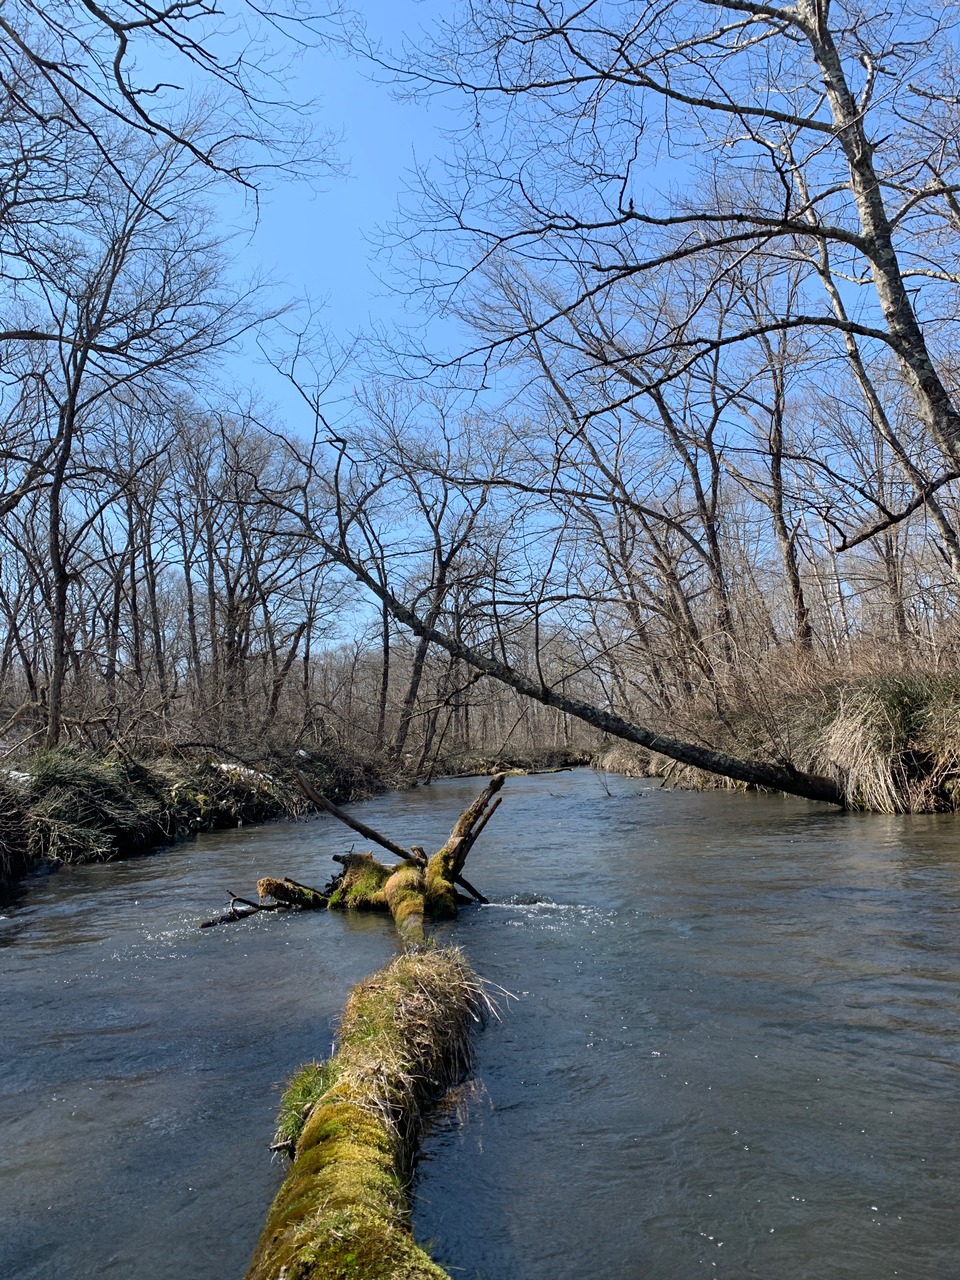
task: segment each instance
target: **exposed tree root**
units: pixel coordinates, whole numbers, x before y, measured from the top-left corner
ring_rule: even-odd
[[[464,888],[473,899],[486,903],[484,896],[462,877],[466,857],[503,798],[498,794],[507,775],[502,773],[492,778],[486,788],[460,817],[444,846],[429,859],[420,845],[406,849],[317,796],[307,780],[299,774],[295,775],[305,794],[352,829],[403,858],[401,862],[388,867],[369,854],[336,855],[344,870],[325,892],[307,889],[292,881],[263,878],[257,883],[261,898],[267,894],[295,906],[327,905],[330,909],[389,910],[405,946],[416,946],[425,942],[424,920],[445,920],[457,916],[458,905],[471,900],[458,892],[457,886]],[[315,901],[295,901],[294,890],[314,895]]]
[[[408,1187],[425,1111],[441,1093],[462,1078],[472,1063],[470,1032],[492,1006],[459,950],[431,949],[405,953],[354,989],[343,1012],[338,1053],[327,1062],[306,1064],[289,1083],[281,1109],[274,1148],[292,1150],[294,1163],[272,1206],[246,1280],[442,1280],[448,1276],[414,1242],[409,1231]],[[405,876],[413,869],[405,868],[390,877]]]

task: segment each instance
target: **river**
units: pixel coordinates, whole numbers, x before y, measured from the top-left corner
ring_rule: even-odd
[[[468,877],[493,900],[440,930],[442,939],[463,945],[477,971],[515,996],[500,998],[502,1017],[477,1036],[477,1073],[436,1116],[425,1141],[415,1189],[414,1234],[453,1275],[476,1280],[677,1280],[705,1276],[770,1280],[955,1280],[960,1274],[960,1127],[957,1122],[960,967],[960,827],[953,816],[891,817],[848,813],[786,797],[665,791],[652,782],[579,772],[507,780],[503,804],[471,856]],[[0,921],[0,1275],[18,1280],[225,1280],[241,1278],[283,1169],[267,1153],[280,1082],[303,1060],[327,1054],[349,985],[385,962],[396,948],[389,919],[289,913],[200,932],[196,923],[221,909],[227,888],[249,895],[262,873],[322,884],[355,837],[330,818],[212,834],[169,852],[32,879]],[[364,820],[402,842],[437,848],[480,782],[455,779],[356,806]]]

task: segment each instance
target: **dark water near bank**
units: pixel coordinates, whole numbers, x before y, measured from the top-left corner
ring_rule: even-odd
[[[952,817],[893,818],[839,813],[822,806],[772,797],[661,792],[642,782],[577,773],[509,780],[504,803],[471,858],[470,878],[496,901],[468,911],[442,935],[463,945],[478,971],[519,997],[478,1040],[478,1077],[433,1125],[418,1178],[415,1229],[453,1276],[487,1280],[678,1280],[709,1275],[777,1280],[956,1280],[960,1275],[960,1129],[957,1112],[960,1014],[960,824]],[[328,1052],[335,1018],[350,984],[384,962],[395,948],[389,923],[373,918],[273,916],[199,933],[194,924],[267,872],[320,883],[352,837],[328,820],[208,836],[191,846],[124,864],[77,869],[34,883],[0,923],[0,1276],[36,1280],[81,1280],[100,1275],[152,1280],[239,1280],[282,1172],[266,1154],[277,1093],[271,1088],[302,1060]],[[436,847],[479,783],[470,779],[371,802],[362,815],[403,841]]]

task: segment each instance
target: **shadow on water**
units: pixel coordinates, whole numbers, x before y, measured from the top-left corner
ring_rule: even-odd
[[[478,1040],[479,1072],[435,1119],[419,1169],[414,1227],[454,1276],[496,1280],[560,1280],[587,1275],[622,1280],[675,1280],[688,1276],[948,1280],[959,1274],[957,1133],[960,834],[955,818],[862,816],[781,797],[660,791],[647,783],[580,772],[509,780],[504,805],[471,857],[471,879],[494,900],[440,931],[465,947],[477,970],[518,997]],[[195,924],[266,871],[320,883],[353,836],[328,821],[217,834],[166,854],[37,879],[1,922],[0,1191],[4,1208],[0,1274],[39,1280],[136,1275],[139,1280],[241,1277],[282,1170],[266,1154],[279,1082],[302,1060],[326,1053],[347,988],[393,953],[392,929],[380,918],[258,917],[234,927],[198,932]],[[364,818],[406,842],[438,847],[477,781],[452,780],[363,805]]]

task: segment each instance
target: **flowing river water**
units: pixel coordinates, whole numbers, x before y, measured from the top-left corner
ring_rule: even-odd
[[[455,1277],[479,1280],[692,1280],[708,1276],[778,1280],[956,1280],[960,1275],[960,1128],[957,1115],[960,1016],[960,826],[953,816],[890,817],[847,813],[785,797],[664,791],[649,782],[578,772],[507,780],[503,805],[472,854],[467,875],[493,900],[440,930],[441,939],[463,945],[477,972],[515,995],[477,1040],[477,1073],[434,1117],[415,1184],[414,1234]],[[278,1084],[303,1060],[328,1054],[338,1012],[351,985],[395,952],[390,919],[324,914],[261,915],[243,923],[199,932],[197,921],[218,913],[228,888],[248,895],[262,873],[322,884],[353,835],[327,818],[210,835],[165,853],[33,879],[0,921],[0,1275],[11,1280],[240,1280],[283,1170],[268,1154]],[[470,778],[376,799],[356,811],[399,841],[437,848],[481,783]]]

